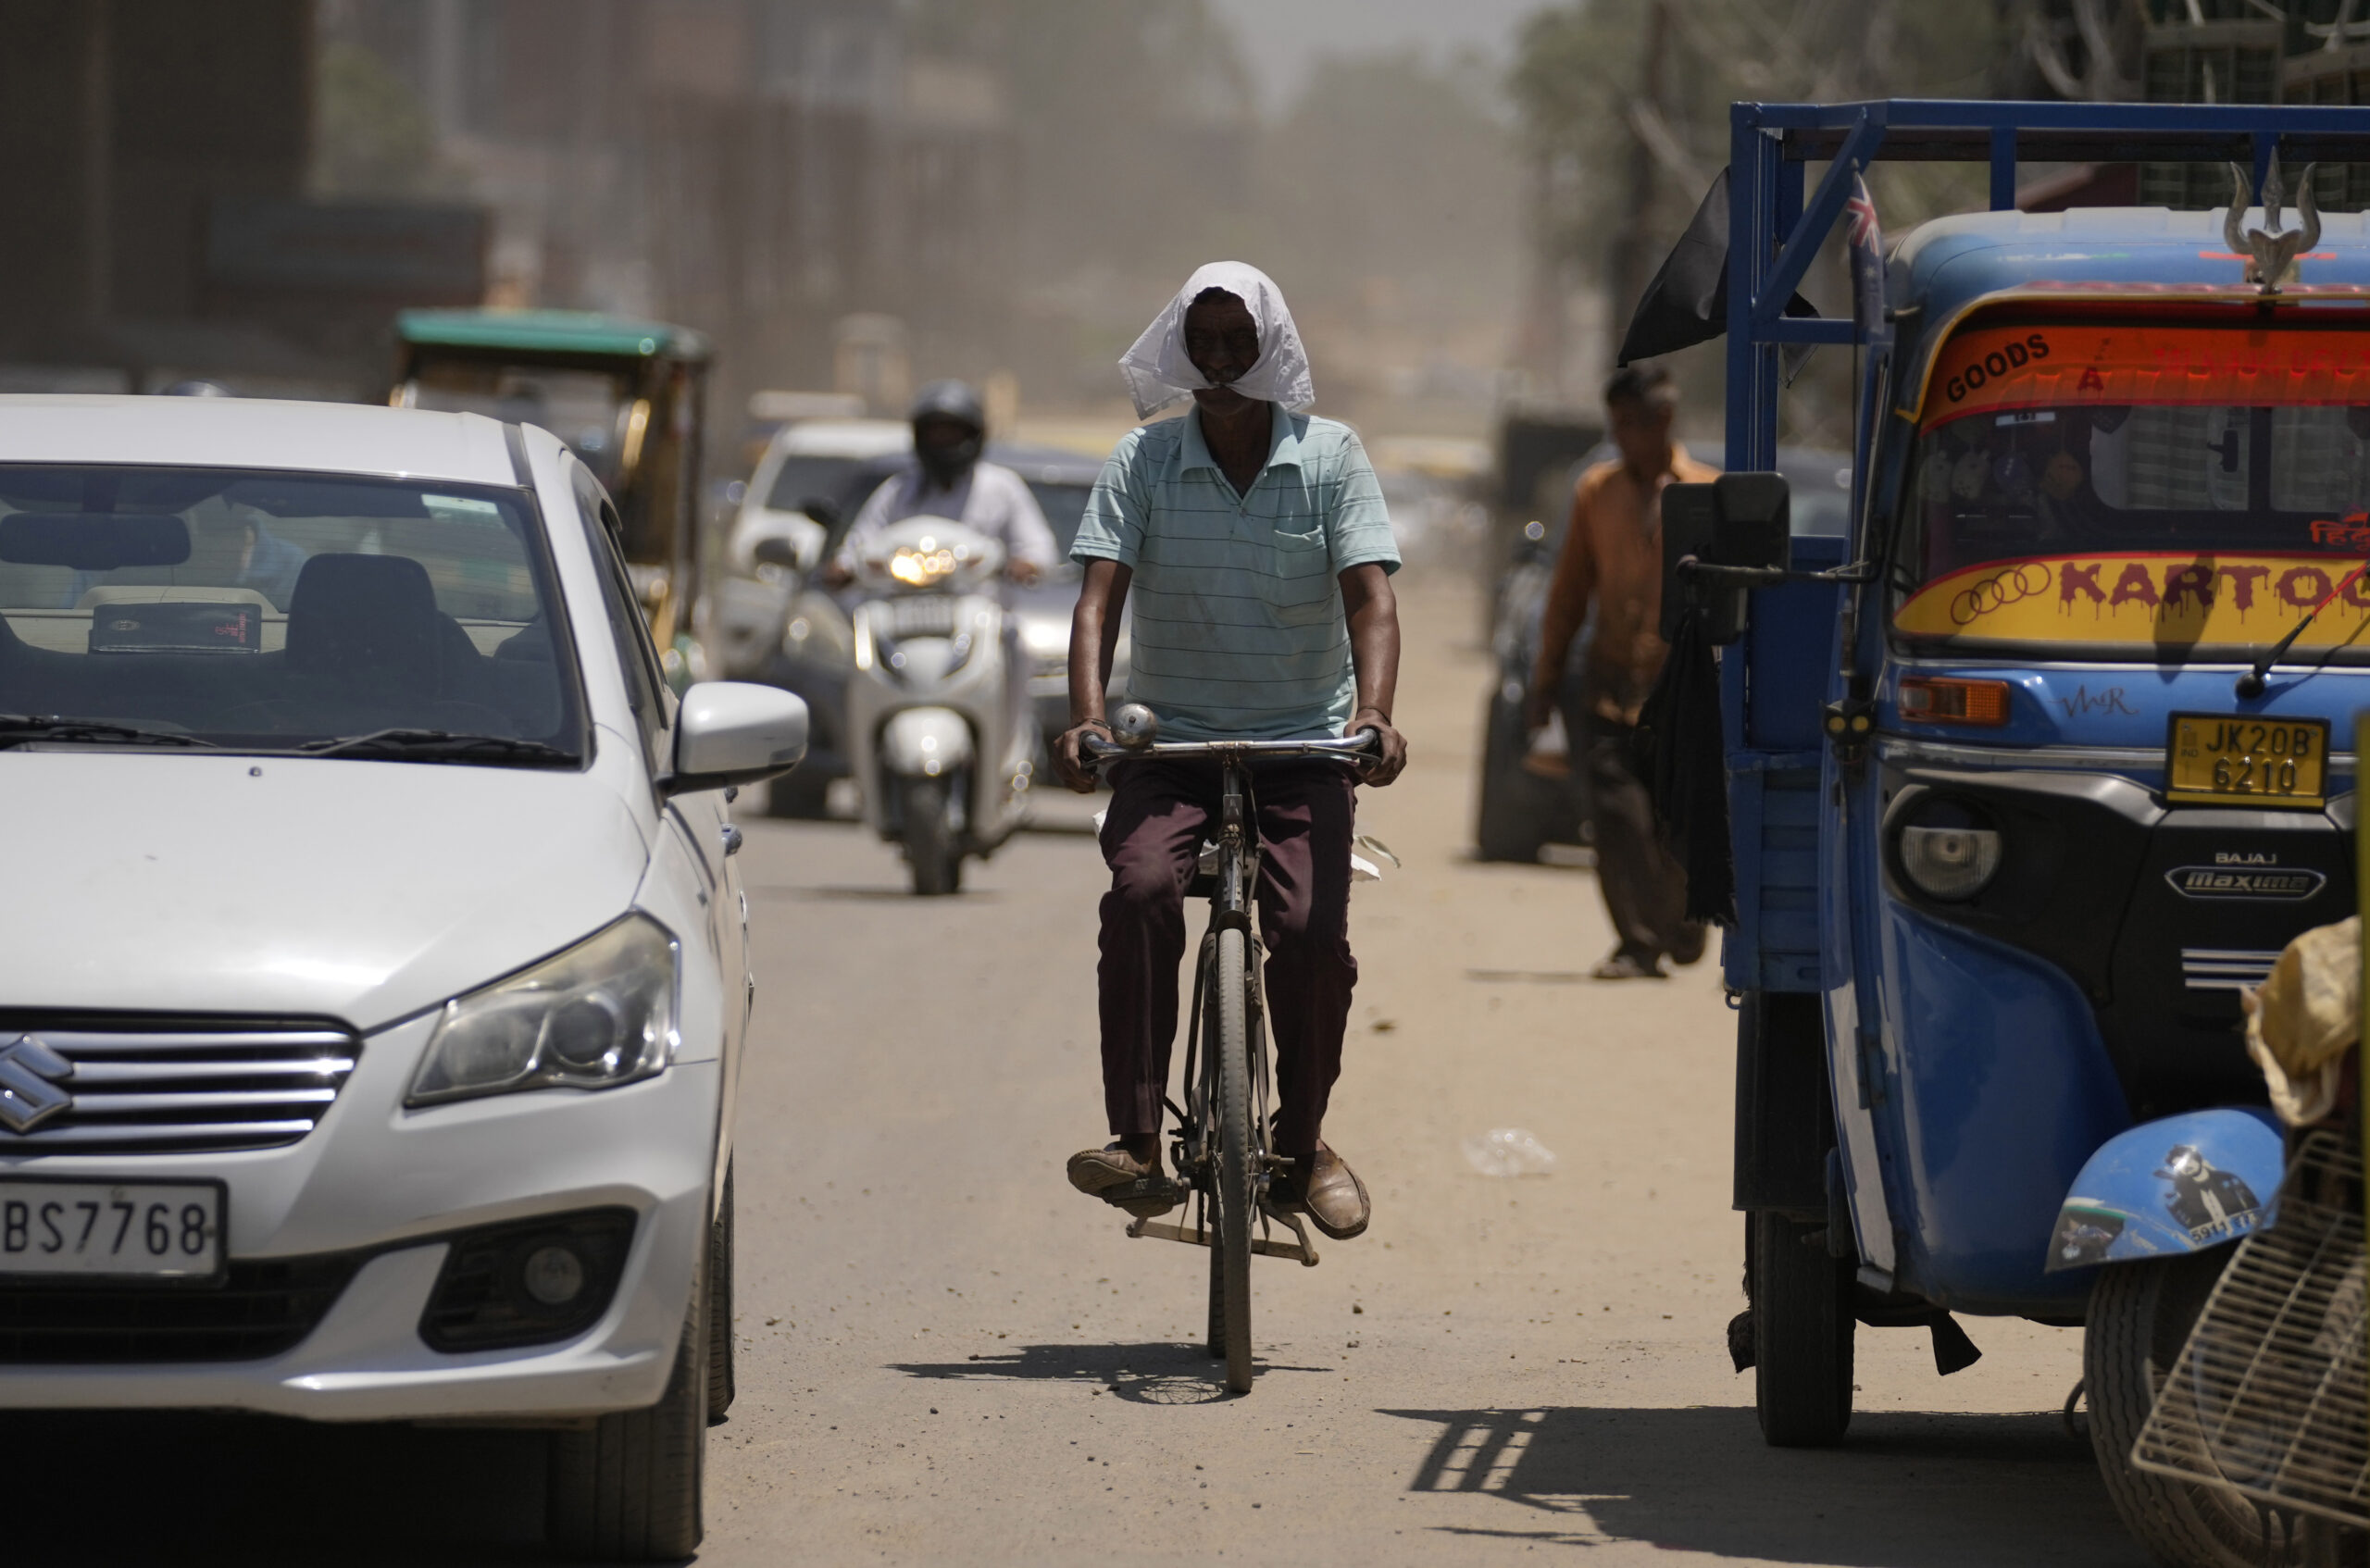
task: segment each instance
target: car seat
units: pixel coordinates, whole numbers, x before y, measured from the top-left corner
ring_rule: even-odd
[[[422,564],[405,556],[327,554],[311,556],[300,571],[291,603],[285,646],[289,670],[301,678],[391,695],[430,697],[440,691],[446,619],[436,607],[432,585]]]

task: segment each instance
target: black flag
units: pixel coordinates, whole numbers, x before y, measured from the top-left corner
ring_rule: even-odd
[[[1729,220],[1728,171],[1723,168],[1688,226],[1640,299],[1628,326],[1618,356],[1619,365],[1675,352],[1721,336],[1727,330]],[[1788,301],[1787,316],[1815,317],[1818,309],[1798,292]]]

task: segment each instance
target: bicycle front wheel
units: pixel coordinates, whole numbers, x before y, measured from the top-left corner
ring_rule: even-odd
[[[1218,1134],[1216,1189],[1219,1226],[1216,1257],[1228,1388],[1239,1393],[1250,1391],[1254,1375],[1250,1301],[1254,1161],[1249,1057],[1247,935],[1239,928],[1218,931],[1205,1014]]]

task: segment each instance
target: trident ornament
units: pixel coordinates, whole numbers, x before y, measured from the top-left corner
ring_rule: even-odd
[[[2225,216],[2224,234],[2230,252],[2250,256],[2244,280],[2258,284],[2264,294],[2276,292],[2283,283],[2296,281],[2296,257],[2316,245],[2322,231],[2313,183],[2314,165],[2308,164],[2301,179],[2296,206],[2302,229],[2282,231],[2279,227],[2284,193],[2280,167],[2276,152],[2268,164],[2261,198],[2266,229],[2241,229],[2244,214],[2252,203],[2248,169],[2235,162],[2229,165],[2235,182],[2234,198]]]

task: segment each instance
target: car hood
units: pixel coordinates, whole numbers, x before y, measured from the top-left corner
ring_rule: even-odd
[[[596,776],[578,772],[350,760],[20,750],[0,753],[0,864],[7,866],[7,896],[0,912],[0,1001],[11,1007],[330,1015],[368,1030],[437,1003],[580,939],[629,908],[647,862],[647,847],[626,804]]]

